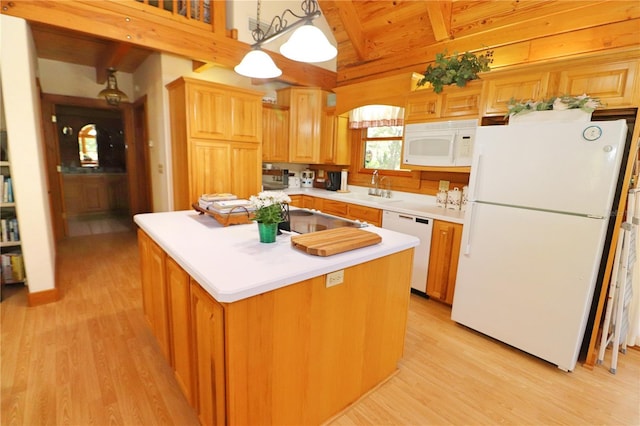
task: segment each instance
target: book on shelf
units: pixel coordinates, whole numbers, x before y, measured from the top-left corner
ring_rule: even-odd
[[[18,221],[16,217],[12,218],[4,218],[0,219],[0,242],[9,242],[20,241],[20,235],[18,225]]]
[[[25,273],[23,257],[21,253],[5,253],[1,255],[0,265],[1,263],[1,271],[2,282],[21,282],[25,280]]]
[[[2,189],[1,196],[2,194],[2,202],[6,203],[10,203],[14,202],[13,190],[12,183],[12,178],[10,177],[2,176],[2,183],[0,186]]]

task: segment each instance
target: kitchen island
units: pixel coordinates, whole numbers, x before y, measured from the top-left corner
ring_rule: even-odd
[[[274,244],[260,244],[256,223],[223,227],[212,218],[189,211],[137,215],[142,272],[143,304],[146,318],[184,393],[204,424],[320,424],[335,415],[394,373],[402,355],[407,316],[413,248],[418,244],[417,238],[376,227],[362,228],[382,236],[382,243],[327,257],[313,256],[291,247],[290,235],[280,235]],[[328,284],[327,273],[343,271],[342,283],[334,277]]]

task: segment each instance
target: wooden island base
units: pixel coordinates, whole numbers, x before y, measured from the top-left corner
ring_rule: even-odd
[[[344,269],[344,283],[327,288],[324,275],[231,303],[218,303],[140,229],[139,233],[145,314],[188,400],[197,411],[202,424],[256,425],[279,424],[322,424],[394,373],[403,350],[410,290],[410,278],[413,248]]]

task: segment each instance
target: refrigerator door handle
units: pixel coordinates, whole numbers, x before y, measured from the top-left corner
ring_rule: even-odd
[[[472,170],[475,170],[475,178],[471,184],[470,182],[469,189],[469,193],[468,198],[470,201],[474,201],[478,200],[477,187],[476,181],[478,183],[481,179],[481,174],[482,154],[480,151],[475,157],[472,166]]]
[[[468,219],[465,224],[466,232],[463,232],[464,240],[462,243],[463,250],[463,254],[468,256],[471,252],[471,237],[474,227],[474,214],[475,204],[476,203],[472,202],[468,204],[468,210],[466,213]]]

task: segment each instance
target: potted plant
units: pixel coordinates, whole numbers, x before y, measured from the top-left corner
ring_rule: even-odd
[[[553,120],[570,121],[589,121],[593,111],[602,105],[599,99],[584,94],[577,96],[564,95],[538,101],[526,100],[528,101],[517,101],[511,98],[507,105],[508,111],[504,118],[509,117],[509,122],[516,121],[520,122],[529,121]],[[545,114],[544,118],[537,114],[532,114],[538,112],[546,112],[548,111],[562,111],[561,115],[557,115]]]
[[[275,242],[277,231],[277,224],[283,221],[283,209],[291,200],[287,194],[281,191],[264,191],[255,196],[251,196],[250,199],[255,208],[255,213],[253,220],[257,221],[259,230],[260,242],[269,243]]]
[[[464,87],[468,81],[478,79],[478,72],[485,72],[490,70],[489,64],[493,62],[493,51],[487,51],[486,54],[478,56],[470,52],[466,52],[460,55],[456,52],[448,58],[446,49],[445,51],[437,54],[434,64],[429,65],[423,75],[422,79],[418,81],[417,86],[419,87],[429,83],[432,85],[434,92],[438,93],[442,92],[444,86],[456,84],[459,87]]]

